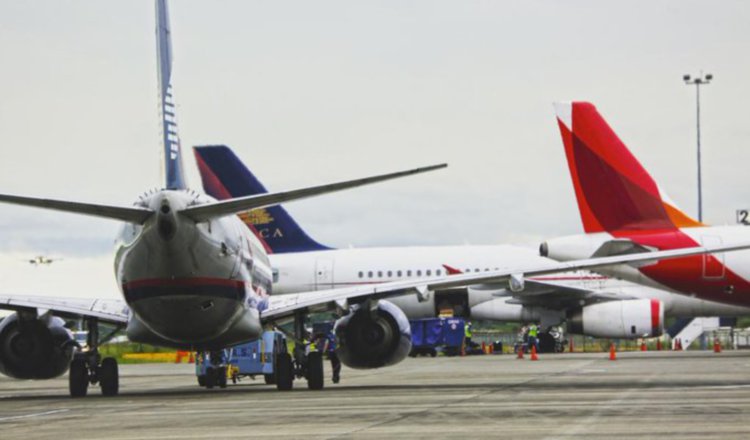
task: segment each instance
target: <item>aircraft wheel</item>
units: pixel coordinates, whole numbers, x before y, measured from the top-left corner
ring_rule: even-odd
[[[308,354],[307,361],[307,374],[308,388],[312,390],[318,390],[323,389],[324,383],[324,378],[323,357],[321,352],[312,352]]]
[[[227,386],[227,367],[222,367],[215,370],[214,370],[218,377],[215,379],[217,379],[217,383],[220,388],[226,388]]]
[[[86,397],[89,382],[88,377],[88,370],[85,361],[82,359],[74,359],[71,363],[69,371],[69,390],[71,397]]]
[[[115,358],[109,357],[104,359],[99,369],[99,380],[102,393],[105,396],[114,396],[118,394],[119,388],[119,378],[118,365]]]
[[[207,368],[206,370],[205,381],[205,387],[208,389],[212,389],[216,384],[216,377],[215,370],[212,368]]]
[[[275,372],[277,389],[283,391],[287,391],[292,389],[294,376],[293,375],[293,366],[291,356],[287,353],[279,353],[276,358]]]
[[[548,332],[540,332],[538,336],[538,344],[540,353],[552,353],[557,352],[555,348],[556,344],[555,338]]]

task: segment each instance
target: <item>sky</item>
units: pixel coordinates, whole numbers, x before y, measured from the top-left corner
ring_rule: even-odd
[[[229,144],[270,190],[281,190],[443,162],[450,164],[447,170],[290,204],[286,206],[315,239],[335,247],[510,243],[535,246],[543,239],[582,231],[551,103],[560,100],[591,100],[675,202],[692,216],[696,213],[695,89],[682,83],[682,74],[712,73],[716,79],[701,91],[704,198],[704,220],[714,224],[735,223],[735,209],[750,207],[746,168],[750,154],[747,102],[750,94],[750,4],[743,1],[563,1],[303,1],[175,0],[170,3],[174,55],[173,84],[183,148],[206,144]],[[129,206],[143,191],[161,186],[153,0],[0,0],[0,192]],[[107,220],[1,205],[0,216],[0,291],[115,291],[112,263],[113,242],[119,226]],[[65,257],[47,268],[33,268],[22,260],[37,254]],[[201,188],[192,154],[185,157],[190,187]]]

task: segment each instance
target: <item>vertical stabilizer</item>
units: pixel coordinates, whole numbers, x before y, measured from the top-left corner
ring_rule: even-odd
[[[172,59],[171,33],[168,14],[167,0],[156,0],[156,23],[158,79],[160,95],[160,113],[162,121],[162,137],[164,153],[164,165],[166,189],[184,189],[185,187],[180,141],[178,136],[174,102],[171,83]]]
[[[594,105],[586,102],[555,103],[555,109],[583,225],[586,232],[669,229],[702,225],[676,207],[601,116]]]
[[[222,145],[193,147],[204,190],[208,194],[219,200],[267,193],[266,188],[228,147]],[[278,205],[239,214],[243,221],[265,245],[267,252],[274,253],[305,252],[330,249],[311,238],[282,206]]]

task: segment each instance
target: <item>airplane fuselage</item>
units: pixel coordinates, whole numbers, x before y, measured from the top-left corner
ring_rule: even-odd
[[[555,264],[553,260],[539,256],[536,250],[512,245],[466,246],[436,246],[346,249],[340,249],[268,255],[275,272],[274,293],[280,294],[372,283],[379,283],[413,278],[446,275],[446,265],[465,273],[533,266],[537,267]],[[725,316],[750,315],[750,308],[738,307],[675,294],[661,286],[645,286],[610,277],[580,271],[534,278],[540,281],[549,281],[574,288],[596,290],[627,298],[647,298],[662,301],[666,315],[682,317],[718,315]],[[506,288],[485,289],[469,287],[466,292],[463,314],[470,318],[518,322],[543,320],[555,324],[564,319],[566,310],[554,304],[527,306],[518,303]],[[411,319],[433,316],[441,310],[440,299],[419,302],[414,294],[391,298]]]
[[[711,254],[660,261],[659,263],[636,268],[622,265],[599,270],[599,272],[629,280],[637,283],[668,290],[701,299],[743,306],[750,306],[750,251],[738,251],[718,254]],[[662,250],[703,245],[713,245],[739,243],[750,241],[750,228],[743,226],[703,227],[678,228],[661,231],[657,230],[637,232],[601,232],[564,237],[548,240],[546,244],[549,256],[556,260],[567,261],[579,258],[583,255],[590,256],[605,243],[616,239],[629,240],[641,246]]]
[[[187,207],[212,201],[211,197],[184,190],[174,191],[162,190],[142,197],[135,205],[153,210],[155,214],[143,225],[125,224],[117,242],[115,265],[116,278],[125,299],[132,311],[127,336],[132,340],[172,346],[211,349],[219,348],[256,338],[261,332],[259,310],[271,289],[271,271],[267,257],[261,245],[238,218],[233,215],[198,223],[176,212]]]

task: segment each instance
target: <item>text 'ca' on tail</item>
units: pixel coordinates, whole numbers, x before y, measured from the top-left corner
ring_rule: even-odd
[[[231,198],[266,194],[268,191],[260,181],[229,147],[222,145],[193,147],[204,190],[209,195],[219,200],[225,200]],[[277,205],[240,213],[239,217],[261,241],[269,253],[305,252],[332,249],[319,243],[309,236],[306,232],[281,205]]]

